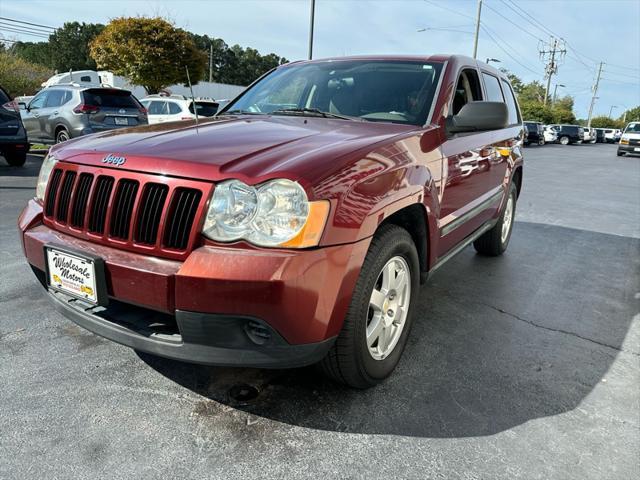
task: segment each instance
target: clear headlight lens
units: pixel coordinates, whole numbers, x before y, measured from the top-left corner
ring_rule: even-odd
[[[325,223],[329,208],[328,201],[309,202],[304,190],[298,183],[285,179],[278,179],[269,181],[257,187],[249,186],[238,180],[233,180],[222,182],[216,186],[203,227],[203,234],[214,241],[227,242],[243,239],[260,246],[272,247],[277,246],[298,248],[317,245]]]
[[[43,201],[50,175],[57,162],[55,157],[47,155],[44,159],[40,170],[38,179],[36,187],[36,198],[41,201]]]

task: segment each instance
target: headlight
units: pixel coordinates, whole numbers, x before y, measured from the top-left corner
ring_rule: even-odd
[[[250,186],[238,180],[233,180],[222,182],[216,186],[203,227],[203,234],[214,241],[229,242],[243,239],[260,246],[273,247],[301,248],[317,245],[323,231],[330,205],[327,201],[309,202],[304,190],[298,183],[285,179],[278,179],[269,181],[257,187]]]
[[[57,162],[55,157],[47,155],[44,159],[42,163],[36,187],[36,198],[43,202],[50,175],[53,169]]]

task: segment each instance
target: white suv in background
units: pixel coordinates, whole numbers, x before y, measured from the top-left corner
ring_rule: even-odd
[[[195,113],[193,109],[193,103],[191,99],[182,95],[169,95],[149,95],[140,101],[148,112],[148,123],[152,124],[195,119]],[[219,103],[210,98],[196,97],[195,103],[199,117],[212,117],[218,112]]]
[[[544,138],[545,143],[554,143],[558,141],[558,137],[557,133],[551,126],[545,125],[544,128],[543,132]]]
[[[596,143],[597,134],[594,128],[589,128],[591,127],[584,126],[583,128],[584,132],[584,136],[583,143]]]

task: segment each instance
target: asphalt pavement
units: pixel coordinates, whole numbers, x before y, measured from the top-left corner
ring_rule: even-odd
[[[479,257],[470,246],[441,269],[421,291],[416,320],[404,357],[391,379],[368,391],[349,390],[327,381],[311,368],[283,371],[201,367],[158,358],[106,341],[77,327],[53,309],[22,256],[15,220],[33,191],[41,157],[31,155],[25,168],[11,168],[0,159],[0,479],[112,479],[297,478],[588,479],[640,479],[640,183],[640,157],[616,157],[614,145],[571,146],[550,145],[526,148],[523,188],[509,251],[500,258]],[[240,399],[230,393],[256,388],[257,398]]]

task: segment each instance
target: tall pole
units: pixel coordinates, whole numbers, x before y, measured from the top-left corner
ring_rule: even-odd
[[[310,60],[312,59],[313,51],[314,23],[315,5],[315,0],[311,0],[310,21],[309,37],[308,54],[308,59]]]
[[[483,0],[478,0],[478,4],[477,13],[475,33],[473,51],[473,58],[476,59],[477,57],[477,52],[479,33],[481,17],[482,1]]]
[[[214,44],[210,43],[209,66],[209,82],[212,82],[213,62],[213,45]]]
[[[593,88],[593,94],[590,105],[588,116],[587,126],[591,128],[591,124],[593,109],[595,102],[598,88],[604,62],[600,62],[597,75],[596,81]]]
[[[608,117],[611,118],[613,117],[611,117],[612,113],[612,110],[615,108],[617,108],[617,106],[613,105],[610,107],[610,111]]]
[[[547,81],[545,92],[544,100],[543,104],[546,106],[550,87],[551,79],[555,69],[555,59],[556,49],[558,45],[557,43],[557,39],[554,38],[553,42],[553,46],[551,50],[551,56],[547,71],[548,76]]]
[[[558,84],[556,84],[554,88],[554,91],[552,99],[552,105],[554,105],[556,101],[557,92]]]

